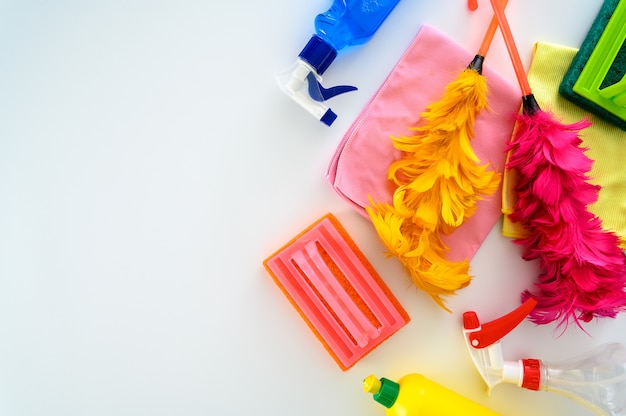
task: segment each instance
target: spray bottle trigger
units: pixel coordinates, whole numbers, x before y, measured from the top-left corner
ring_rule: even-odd
[[[307,76],[309,94],[312,99],[316,101],[321,102],[325,101],[335,96],[348,92],[353,91],[358,89],[353,86],[342,85],[328,88],[323,87],[316,77],[314,73],[310,72]]]
[[[472,312],[467,312],[464,315],[464,328],[467,330],[475,330],[469,333],[469,341],[471,346],[475,348],[485,348],[497,342],[510,332],[521,323],[532,310],[536,306],[537,302],[534,298],[528,298],[525,302],[516,309],[501,317],[487,323],[480,324],[476,315]]]

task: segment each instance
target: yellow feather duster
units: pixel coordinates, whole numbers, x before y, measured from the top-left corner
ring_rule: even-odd
[[[402,151],[402,158],[391,164],[388,176],[397,186],[393,196],[393,205],[372,202],[367,211],[377,232],[389,253],[399,259],[407,271],[416,287],[428,293],[438,305],[447,310],[442,296],[454,295],[455,291],[468,285],[471,280],[468,261],[455,262],[445,259],[448,248],[442,240],[442,235],[450,234],[475,212],[477,202],[485,196],[495,193],[500,181],[500,174],[490,169],[488,165],[479,165],[480,161],[473,150],[470,142],[474,134],[474,121],[477,114],[487,107],[487,84],[485,78],[475,69],[467,67],[458,78],[446,86],[445,92],[440,100],[431,104],[422,115],[422,124],[414,129],[415,136],[392,137],[394,147]]]

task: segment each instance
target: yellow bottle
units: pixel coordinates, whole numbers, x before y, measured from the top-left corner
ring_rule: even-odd
[[[379,379],[372,375],[368,376],[364,381],[364,391],[373,394],[373,399],[387,408],[386,416],[498,416],[498,414],[418,374],[410,374],[403,377],[396,382],[383,378]]]

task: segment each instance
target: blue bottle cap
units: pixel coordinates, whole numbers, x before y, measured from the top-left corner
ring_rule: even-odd
[[[299,57],[314,67],[318,75],[322,75],[334,60],[337,55],[337,51],[329,44],[320,37],[316,35],[313,35],[307,44],[300,53]]]

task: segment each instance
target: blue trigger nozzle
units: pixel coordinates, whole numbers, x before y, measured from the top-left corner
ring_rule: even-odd
[[[357,88],[353,86],[344,85],[336,86],[328,88],[323,87],[312,72],[307,75],[309,93],[310,97],[315,101],[322,102],[341,94],[352,91],[357,90]]]

